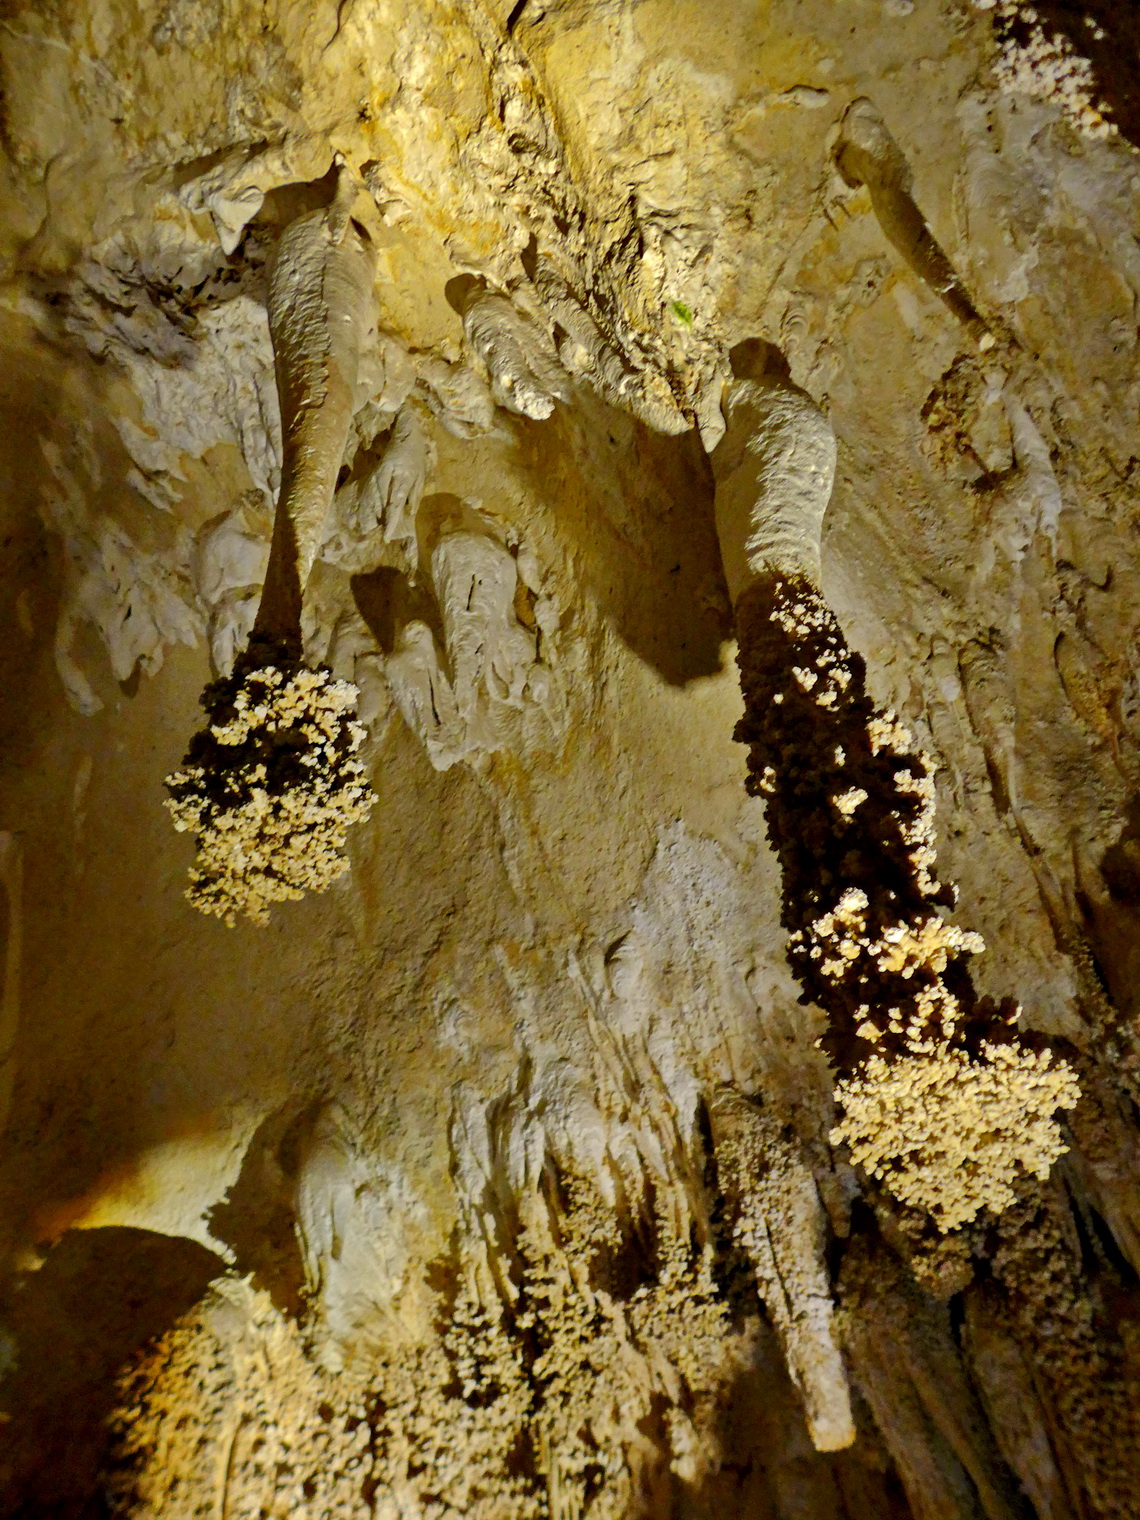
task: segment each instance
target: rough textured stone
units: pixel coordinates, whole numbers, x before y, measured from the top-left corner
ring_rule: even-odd
[[[914,0],[10,0],[0,21],[0,408],[0,841],[6,946],[0,1002],[2,1502],[10,1514],[251,1517],[263,1515],[932,1517],[1127,1516],[1139,1487],[1135,1023],[1140,969],[1140,587],[1136,23],[1129,5]],[[1048,1039],[1081,1080],[1063,1159],[1004,1213],[940,1237],[836,1149],[825,1014],[801,1001],[785,956],[780,870],[733,731],[742,711],[709,456],[723,437],[730,351],[759,338],[835,432],[836,483],[822,528],[821,585],[878,708],[896,711],[936,766],[939,879],[961,884],[954,920],[985,938],[978,994],[1020,1002],[1022,1037]],[[253,626],[282,479],[282,425],[269,320],[281,240],[336,205],[372,274],[339,385],[334,496],[303,597],[303,659],[355,685],[374,809],[348,833],[349,872],[325,893],[275,905],[267,927],[204,918],[182,896],[193,851],[161,806],[210,680],[229,673]]]

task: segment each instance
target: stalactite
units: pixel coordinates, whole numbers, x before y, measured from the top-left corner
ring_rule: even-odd
[[[858,1238],[844,1253],[841,1323],[854,1376],[884,1431],[917,1511],[951,1515],[973,1512],[972,1492],[987,1515],[1012,1515],[1016,1506],[933,1301],[962,1291],[980,1270],[989,1280],[971,1292],[1000,1302],[1017,1344],[996,1347],[978,1367],[995,1389],[1030,1376],[1059,1456],[1055,1465],[1025,1436],[1011,1431],[1002,1449],[1027,1489],[1059,1516],[1072,1498],[1075,1511],[1110,1520],[1132,1512],[1136,1443],[1121,1357],[1056,1196],[1041,1185],[1065,1147],[1056,1114],[1079,1100],[1076,1073],[1037,1037],[1017,1035],[1018,1007],[979,997],[965,963],[984,943],[948,920],[957,896],[936,875],[934,765],[893,712],[877,710],[866,691],[864,662],[850,650],[819,586],[819,531],[831,484],[823,419],[809,399],[778,376],[759,344],[737,350],[726,438],[714,461],[718,482],[717,518],[734,598],[745,711],[736,736],[749,746],[748,790],[765,799],[769,837],[781,864],[789,960],[806,995],[830,1016],[823,1043],[837,1070],[836,1100],[843,1114],[830,1139],[903,1204],[900,1212],[879,1194],[880,1227],[894,1231],[914,1282],[896,1281],[902,1264],[884,1244]],[[1129,1210],[1110,1163],[1123,1149],[1119,1136],[1106,1143],[1105,1184],[1126,1243]],[[1115,1136],[1104,1094],[1090,1123]]]
[[[538,420],[550,417],[557,400],[568,400],[567,378],[553,345],[539,326],[520,312],[505,295],[489,290],[482,282],[466,276],[457,282],[456,302],[461,313],[467,342],[487,367],[495,401],[509,411]]]
[[[991,1269],[1019,1341],[1029,1358],[1073,1487],[1081,1489],[1094,1520],[1131,1520],[1140,1486],[1140,1423],[1115,1325],[1111,1326],[1089,1283],[1063,1195],[1025,1180],[1017,1186],[1017,1202],[998,1220]]]
[[[911,175],[907,161],[872,101],[864,97],[854,100],[843,116],[835,149],[835,161],[842,176],[851,187],[866,186],[880,227],[902,258],[983,348],[993,347],[995,339],[911,195]]]
[[[870,1406],[898,1467],[915,1515],[950,1520],[982,1514],[989,1520],[1014,1520],[1020,1511],[1015,1487],[998,1453],[952,1337],[948,1313],[910,1282],[901,1263],[881,1241],[856,1240],[845,1254],[840,1275],[840,1325],[852,1375]]]
[[[282,237],[270,285],[269,317],[282,419],[282,477],[267,570],[249,647],[229,676],[208,687],[201,700],[210,721],[193,739],[182,768],[166,779],[176,829],[195,834],[199,850],[186,897],[199,908],[232,926],[238,913],[265,924],[270,903],[324,889],[347,869],[344,846],[347,828],[366,817],[374,799],[356,755],[365,731],[354,719],[357,689],[322,670],[306,670],[301,657],[301,614],[304,589],[322,537],[351,426],[360,343],[373,274],[371,257],[349,214],[358,184],[342,165],[334,204],[291,223]]]
[[[975,1283],[966,1294],[963,1352],[1003,1457],[1033,1505],[1039,1520],[1075,1520],[1081,1510],[1079,1478],[1067,1483],[1064,1467],[1070,1465],[1059,1459],[1060,1431],[1050,1428],[1050,1420],[1036,1384],[1032,1363],[1016,1340],[1006,1297],[992,1281]]]
[[[715,1093],[709,1105],[720,1189],[726,1196],[733,1238],[744,1250],[756,1272],[758,1292],[776,1328],[792,1379],[803,1394],[809,1432],[817,1451],[840,1450],[852,1444],[855,1434],[846,1377],[832,1329],[832,1304],[824,1251],[827,1231],[813,1176],[772,1116],[728,1088]]]
[[[329,208],[298,218],[283,233],[269,285],[269,320],[282,422],[282,477],[266,580],[254,630],[255,640],[281,643],[294,656],[300,653],[300,616],[304,588],[318,550],[349,435],[362,336],[374,272],[370,250],[349,214],[359,186],[349,171],[341,167],[335,201]]]
[[[1075,1104],[1078,1088],[1070,1067],[1015,1036],[1016,1006],[978,998],[963,960],[984,948],[980,936],[959,929],[935,910],[953,906],[955,894],[935,877],[933,765],[894,714],[877,710],[866,693],[863,661],[851,652],[813,574],[833,470],[822,467],[821,418],[807,397],[789,387],[781,404],[766,399],[781,387],[761,349],[737,351],[738,389],[730,399],[728,431],[715,459],[719,498],[718,523],[730,568],[740,565],[744,501],[753,500],[743,552],[748,575],[735,571],[738,656],[746,707],[736,737],[749,746],[749,791],[765,798],[769,837],[781,863],[789,962],[806,993],[832,1020],[825,1044],[841,1076],[835,1094],[844,1114],[831,1139],[849,1146],[855,1162],[948,1232],[988,1209],[997,1214],[1014,1200],[1012,1185],[1021,1171],[1043,1178],[1064,1147],[1054,1113]]]

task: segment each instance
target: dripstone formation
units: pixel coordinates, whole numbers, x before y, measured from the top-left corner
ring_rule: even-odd
[[[0,578],[0,1515],[139,1520],[1131,1520],[1140,1490],[1140,511],[1137,19],[1124,3],[1002,0],[313,0],[13,0],[0,21]]]

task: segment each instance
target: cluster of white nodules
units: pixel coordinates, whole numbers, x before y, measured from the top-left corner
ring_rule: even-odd
[[[919,775],[904,769],[896,772],[894,786],[899,793],[917,801],[917,807],[908,810],[909,818],[896,814],[914,871],[917,888],[923,897],[935,897],[941,889],[933,873],[937,858],[935,821],[936,813],[935,767],[932,758],[917,744],[908,728],[889,710],[871,718],[868,724],[868,734],[873,754],[889,753],[914,760],[919,765]]]
[[[848,1144],[854,1162],[887,1184],[902,1201],[928,1212],[944,1232],[959,1227],[987,1208],[997,1215],[1014,1201],[1013,1183],[1019,1169],[1043,1178],[1065,1148],[1055,1116],[1057,1109],[1074,1107],[1080,1092],[1068,1065],[1011,1043],[983,1043],[976,1055],[963,1048],[964,1009],[945,978],[952,961],[984,951],[983,937],[946,921],[933,908],[872,931],[869,921],[870,900],[861,887],[848,886],[833,905],[796,936],[826,980],[868,995],[857,1007],[856,1035],[876,1045],[887,1042],[835,1089],[843,1117],[831,1133],[831,1142]],[[919,768],[896,771],[894,786],[912,804],[896,814],[920,896],[932,900],[941,889],[935,875],[935,793],[932,762],[892,712],[872,716],[867,727],[872,753],[910,758]],[[900,983],[913,989],[896,1004],[875,997],[871,990]],[[857,788],[832,798],[840,814],[851,817],[860,802]]]
[[[817,705],[832,712],[851,685],[851,674],[837,638],[827,637],[812,666],[791,666],[792,677],[804,693],[812,696]],[[771,616],[789,638],[797,641],[818,640],[820,634],[832,634],[832,624],[823,602],[816,597],[798,597],[776,604]],[[783,695],[778,691],[772,699],[778,704],[784,701]]]
[[[994,9],[998,23],[1019,23],[1020,36],[1002,35],[994,71],[999,85],[1004,91],[1057,105],[1067,122],[1088,138],[1103,139],[1117,135],[1118,127],[1104,116],[1093,65],[1077,51],[1070,39],[1058,32],[1049,33],[1037,9],[1018,0],[999,0],[995,7],[992,3],[981,8]],[[1093,34],[1100,40],[1105,35],[1098,27]]]
[[[1072,1070],[1046,1053],[984,1042],[978,1060],[954,1043],[960,1032],[962,1009],[943,978],[952,959],[984,951],[983,937],[942,920],[936,913],[867,935],[867,896],[858,888],[848,888],[833,910],[811,924],[811,956],[821,961],[821,973],[837,982],[853,975],[874,982],[867,969],[915,982],[915,993],[905,1008],[860,1006],[859,1036],[877,1043],[887,1033],[905,1038],[905,1052],[889,1059],[877,1052],[835,1090],[844,1117],[831,1133],[832,1143],[847,1143],[855,1163],[887,1184],[901,1200],[930,1213],[944,1232],[970,1221],[984,1207],[998,1214],[1015,1200],[1012,1185],[1020,1168],[1043,1179],[1065,1148],[1054,1113],[1074,1106],[1080,1093]],[[922,775],[899,774],[896,785],[920,799],[920,808],[902,828],[922,896],[934,896],[939,886],[931,873],[935,862],[933,767],[904,726],[890,713],[873,717],[868,728],[874,753],[887,750],[921,760]]]
[[[358,692],[350,683],[334,680],[328,671],[301,669],[290,675],[270,666],[245,674],[222,721],[211,723],[195,742],[183,768],[167,778],[169,808],[177,830],[197,835],[198,855],[186,896],[202,911],[233,925],[239,914],[264,925],[272,902],[300,899],[306,891],[323,891],[348,868],[344,851],[348,827],[366,818],[376,800],[357,754],[366,730],[353,717]]]
[[[982,1043],[979,1060],[960,1047],[962,1008],[943,978],[952,959],[984,950],[982,938],[935,916],[890,927],[874,938],[866,933],[867,896],[858,888],[849,888],[834,909],[811,925],[812,955],[822,957],[821,973],[836,982],[853,975],[872,983],[876,972],[916,980],[916,991],[905,1008],[860,1006],[859,1036],[877,1043],[886,1033],[903,1039],[903,1053],[874,1054],[835,1089],[844,1117],[829,1135],[833,1144],[847,1143],[854,1163],[881,1180],[903,1201],[930,1214],[944,1232],[966,1223],[985,1207],[997,1215],[1014,1201],[1013,1182],[1020,1168],[1043,1179],[1065,1148],[1054,1113],[1075,1106],[1080,1091],[1072,1070],[1047,1052],[1030,1052],[1017,1045]]]
[[[854,1163],[881,1180],[904,1202],[929,1213],[944,1233],[970,1222],[984,1208],[997,1215],[1016,1201],[1013,1185],[1020,1169],[1044,1179],[1065,1148],[1054,1115],[1057,1109],[1074,1107],[1080,1094],[1076,1078],[1065,1062],[1053,1062],[1050,1051],[1031,1052],[1017,1046],[982,1044],[980,1060],[944,1042],[927,1041],[889,1062],[877,1053],[835,1091],[845,1117],[830,1133],[832,1144],[847,1143]]]
[[[792,934],[792,942],[810,941],[808,953],[826,977],[838,983],[854,972],[865,982],[865,965],[857,964],[864,955],[871,957],[879,971],[899,973],[909,980],[919,967],[942,974],[950,954],[980,953],[985,947],[980,936],[945,922],[932,912],[927,918],[886,928],[877,942],[867,939],[865,914],[870,902],[861,888],[847,888],[833,909],[814,921],[809,931]],[[901,768],[894,776],[895,790],[911,804],[893,813],[913,869],[915,886],[922,897],[935,898],[942,889],[933,872],[936,862],[934,763],[892,711],[872,716],[867,725],[872,754],[889,753],[918,762],[919,773]],[[940,1009],[958,1006],[945,987],[938,990],[925,989],[916,996],[926,1022]],[[862,787],[848,787],[830,798],[842,818],[849,821],[868,796]],[[834,684],[820,693],[832,704],[849,682],[849,674],[837,664],[824,673]],[[887,1020],[891,1033],[903,1032],[900,1010],[891,1009]],[[865,1038],[877,1039],[883,1031],[866,1020],[857,1032]],[[956,1021],[943,1010],[941,1023],[947,1037]],[[796,631],[799,623],[785,613],[782,620],[789,631]],[[834,759],[841,766],[846,758],[841,746],[837,746]],[[798,671],[792,671],[809,692]]]
[[[875,1043],[888,1033],[905,1036],[909,1047],[927,1054],[933,1052],[939,1040],[949,1040],[960,1026],[961,1010],[957,999],[944,984],[943,977],[951,958],[981,952],[985,947],[981,936],[948,923],[933,913],[925,918],[884,928],[878,938],[868,934],[866,914],[870,903],[864,890],[852,886],[844,891],[835,907],[811,924],[809,931],[792,937],[809,942],[808,956],[819,963],[820,974],[837,985],[845,981],[871,985],[882,975],[897,975],[908,981],[919,976],[907,1012],[895,1006],[884,1010],[863,1002],[857,1010],[862,1020],[855,1033]]]

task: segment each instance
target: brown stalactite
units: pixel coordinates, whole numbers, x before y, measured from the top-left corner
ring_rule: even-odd
[[[991,1266],[1015,1336],[1027,1354],[1049,1415],[1054,1446],[1064,1455],[1062,1464],[1071,1488],[1081,1494],[1094,1520],[1131,1520],[1140,1486],[1140,1422],[1120,1332],[1090,1286],[1064,1193],[1027,1183],[1020,1185],[1018,1202],[997,1220]]]
[[[761,574],[737,602],[739,664],[746,708],[735,735],[749,746],[749,791],[765,798],[769,837],[780,861],[789,961],[808,998],[826,1011],[831,1022],[823,1041],[842,1078],[835,1094],[846,1115],[831,1137],[848,1141],[856,1158],[906,1201],[931,1213],[943,1231],[969,1222],[982,1207],[1001,1212],[1019,1166],[1043,1177],[1064,1147],[1052,1113],[1075,1103],[1078,1090],[1070,1068],[1019,1040],[1012,1026],[1019,1009],[978,998],[962,957],[984,948],[981,937],[962,932],[934,911],[953,904],[953,894],[934,876],[934,788],[931,764],[894,714],[877,711],[865,691],[863,662],[852,654],[821,594],[806,579]]]
[[[294,659],[301,654],[301,616],[304,593],[335,491],[354,411],[361,336],[372,295],[374,268],[367,242],[348,215],[359,184],[342,166],[333,206],[297,219],[282,235],[270,281],[268,311],[282,424],[282,476],[266,578],[255,626],[255,636],[282,644]]]
[[[850,887],[867,895],[866,934],[878,940],[889,925],[927,920],[933,908],[954,906],[954,891],[915,869],[915,842],[903,836],[922,820],[924,799],[916,783],[924,783],[929,773],[923,758],[887,748],[874,752],[869,724],[880,715],[866,692],[864,661],[851,650],[820,593],[805,580],[789,581],[773,576],[759,578],[737,602],[738,663],[746,707],[734,736],[748,747],[748,792],[763,799],[769,837],[781,863],[783,925],[791,933],[788,956],[806,995],[826,1010],[831,1021],[824,1047],[840,1069],[849,1072],[875,1049],[900,1055],[906,1043],[903,1031],[876,1030],[874,1041],[858,1034],[865,1004],[911,1008],[921,984],[897,972],[882,972],[873,990],[855,976],[837,980],[823,974],[811,931],[815,921]],[[962,1004],[967,1030],[992,1023],[997,1010],[986,1008],[974,1019],[976,996],[964,968],[954,967],[952,987]],[[853,792],[865,794],[848,816],[835,800]]]

